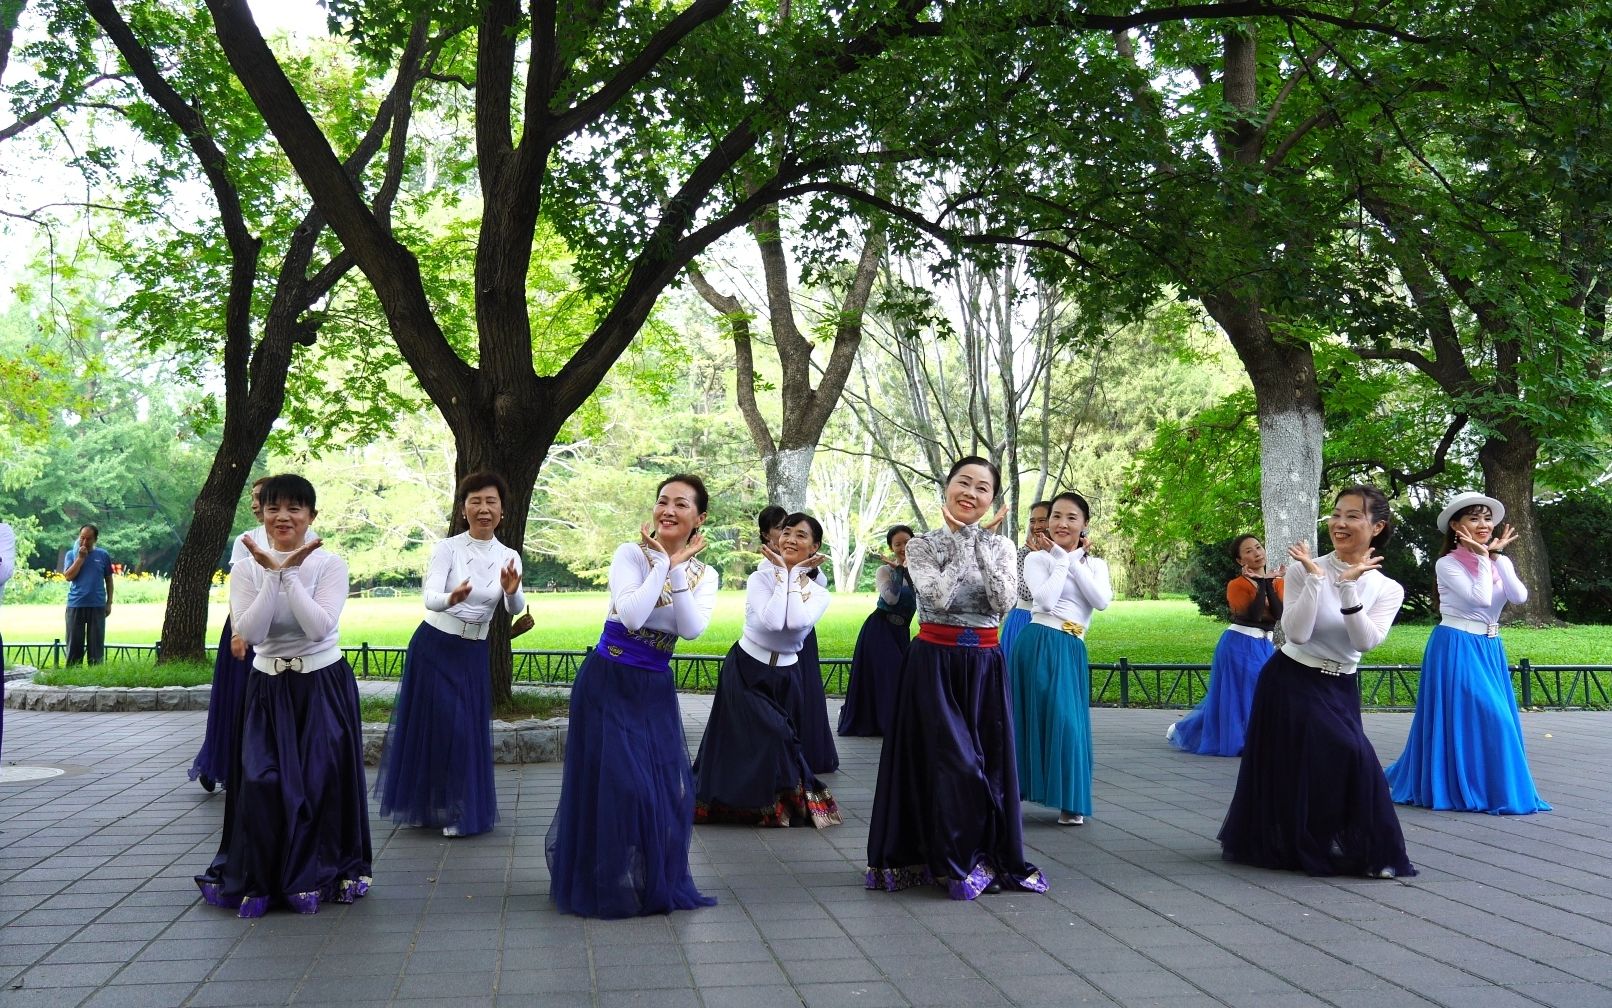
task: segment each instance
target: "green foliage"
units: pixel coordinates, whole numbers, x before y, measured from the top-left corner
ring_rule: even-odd
[[[1194,544],[1190,551],[1188,563],[1188,596],[1197,608],[1198,613],[1224,623],[1231,620],[1230,608],[1226,601],[1226,590],[1228,582],[1239,574],[1239,565],[1230,552],[1230,545],[1239,533],[1218,542]]]
[[[1612,525],[1612,484],[1604,484],[1573,492],[1537,509],[1550,556],[1556,613],[1561,619],[1579,623],[1605,621],[1612,612],[1612,540],[1606,533]]]

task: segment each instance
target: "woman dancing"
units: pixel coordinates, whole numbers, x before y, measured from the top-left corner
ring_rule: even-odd
[[[1246,726],[1259,673],[1274,651],[1270,636],[1282,614],[1284,578],[1266,572],[1266,552],[1257,535],[1245,534],[1234,539],[1230,550],[1242,569],[1227,585],[1226,596],[1233,622],[1221,636],[1212,658],[1208,691],[1200,705],[1166,729],[1166,739],[1178,749],[1199,755],[1236,756],[1242,754]]]
[[[869,835],[866,887],[891,891],[929,882],[941,883],[953,899],[969,899],[1007,887],[1043,893],[1048,885],[1038,869],[1024,861],[1019,793],[1005,663],[997,642],[997,623],[1015,597],[1014,547],[1010,540],[991,532],[1003,515],[981,526],[1001,482],[996,465],[973,455],[953,464],[943,487],[942,510],[945,527],[917,536],[908,545],[908,566],[919,600],[920,632],[910,648],[898,682],[893,721],[883,741]]]
[[[1416,709],[1405,751],[1385,772],[1394,801],[1439,810],[1479,811],[1494,814],[1528,814],[1551,809],[1539,796],[1527,765],[1520,719],[1503,645],[1498,634],[1498,619],[1506,603],[1523,604],[1529,595],[1509,559],[1500,552],[1517,538],[1510,525],[1495,531],[1505,515],[1505,506],[1493,498],[1471,492],[1456,495],[1438,516],[1438,527],[1444,534],[1444,552],[1435,564],[1441,621],[1429,637],[1422,662]]]
[[[347,564],[306,535],[316,513],[314,487],[298,475],[279,475],[265,481],[260,490],[268,548],[243,535],[249,556],[232,567],[230,588],[233,629],[255,652],[244,693],[239,755],[228,777],[223,831],[218,854],[197,883],[207,903],[235,910],[243,918],[261,917],[274,904],[302,913],[315,913],[324,901],[348,903],[368,892],[372,862],[357,688],[353,674],[338,646],[338,623],[348,590]]]
[[[895,525],[886,532],[887,544],[891,551],[875,575],[877,594],[876,610],[865,619],[855,644],[845,699],[839,716],[838,733],[842,736],[881,736],[888,733],[895,697],[895,686],[910,643],[910,625],[917,606],[916,595],[906,568],[906,548],[914,533],[908,525]]]
[[[1017,550],[1017,574],[1019,579],[1016,604],[1003,619],[999,635],[1004,656],[1010,659],[1012,646],[1019,632],[1030,623],[1033,607],[1030,592],[1025,581],[1025,565],[1027,556],[1032,552],[1044,548],[1040,543],[1044,541],[1051,507],[1051,502],[1037,501],[1031,505],[1027,522],[1028,528],[1024,545]]]
[[[520,554],[494,538],[509,493],[506,481],[496,473],[476,471],[459,482],[454,505],[467,530],[436,543],[421,587],[426,614],[410,641],[375,788],[382,816],[413,826],[440,828],[445,837],[470,836],[491,830],[498,820],[492,756],[489,630],[500,604],[512,616],[525,609]]]
[[[559,804],[545,840],[553,900],[561,911],[589,917],[619,918],[713,905],[716,901],[697,892],[687,866],[693,823],[693,786],[670,662],[676,640],[697,638],[710,622],[719,574],[694,558],[706,545],[700,531],[710,502],[701,478],[678,474],[661,482],[650,522],[641,527],[639,542],[622,544],[615,552],[609,575],[611,606],[600,640],[579,668],[572,690],[570,720]]]
[[[1219,836],[1225,859],[1261,867],[1302,870],[1312,875],[1363,875],[1385,878],[1414,875],[1381,766],[1363,728],[1356,676],[1361,655],[1385,640],[1403,599],[1403,587],[1381,574],[1378,550],[1392,537],[1392,516],[1385,495],[1373,486],[1352,486],[1339,493],[1327,524],[1334,551],[1315,560],[1304,542],[1289,547],[1288,588],[1282,623],[1287,642],[1262,669],[1254,697],[1236,790]]]
[[[1090,726],[1090,671],[1084,637],[1094,611],[1106,609],[1113,598],[1107,563],[1088,555],[1082,543],[1090,512],[1088,502],[1078,493],[1064,492],[1052,499],[1047,530],[1037,534],[1023,568],[1033,601],[1033,615],[1008,658],[1020,793],[1023,798],[1059,809],[1058,824],[1080,825],[1091,812],[1092,744]]]
[[[695,823],[720,822],[767,826],[813,825],[819,829],[842,821],[834,798],[809,770],[790,711],[791,697],[799,688],[793,669],[803,639],[828,607],[829,593],[813,579],[809,561],[818,555],[822,534],[820,523],[807,514],[794,512],[778,523],[777,548],[763,547],[768,562],[749,577],[743,637],[731,647],[721,670],[710,716],[695,763]]]
[[[821,774],[837,772],[839,759],[828,717],[826,691],[823,683],[816,633],[813,627],[807,633],[799,648],[792,669],[797,681],[797,689],[790,694],[788,712],[796,728],[804,754],[813,773]],[[765,559],[768,551],[777,554],[782,523],[789,514],[779,505],[768,505],[758,515],[757,521],[764,557],[761,569],[765,570],[771,560]],[[827,578],[820,569],[822,561],[820,557],[811,562],[808,572],[823,591],[827,591]]]

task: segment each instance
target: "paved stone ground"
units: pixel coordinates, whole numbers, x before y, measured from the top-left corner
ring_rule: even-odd
[[[1423,873],[1413,880],[1315,879],[1224,864],[1214,840],[1238,761],[1179,755],[1161,740],[1169,711],[1094,710],[1097,816],[1084,828],[1058,828],[1051,811],[1026,805],[1026,843],[1054,886],[1048,895],[1004,894],[963,905],[929,890],[869,894],[860,879],[878,740],[842,740],[843,770],[828,778],[848,821],[827,831],[698,827],[692,856],[700,888],[721,900],[715,908],[620,923],[561,917],[549,906],[542,845],[560,785],[558,763],[498,769],[503,824],[491,835],[461,840],[375,822],[376,886],[369,898],[307,918],[279,912],[251,923],[201,903],[190,877],[212,857],[224,802],[184,779],[203,729],[203,713],[73,714],[6,712],[6,762],[67,767],[57,779],[0,785],[0,1006],[25,1006],[475,1005],[876,1008],[898,1005],[1079,1005],[1186,1008],[1612,1006],[1611,714],[1525,713],[1531,761],[1555,812],[1520,818],[1403,810],[1411,855]],[[1398,753],[1410,720],[1405,714],[1367,714],[1367,727],[1385,759]],[[694,740],[709,699],[689,696],[684,708]]]

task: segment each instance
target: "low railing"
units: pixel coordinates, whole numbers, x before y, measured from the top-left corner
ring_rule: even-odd
[[[1209,665],[1189,663],[1137,663],[1123,657],[1114,662],[1092,662],[1091,701],[1098,706],[1189,708],[1201,701],[1207,689]],[[1522,707],[1561,708],[1612,708],[1612,665],[1537,665],[1525,658],[1511,666],[1513,689]],[[1357,678],[1363,707],[1380,709],[1409,708],[1415,705],[1419,665],[1364,665]],[[584,651],[518,650],[513,651],[513,680],[519,684],[569,686],[588,652]],[[399,679],[402,673],[405,648],[362,644],[342,648],[357,677],[368,679]],[[672,666],[679,690],[702,691],[713,689],[724,658],[718,655],[674,655]],[[66,646],[60,642],[4,644],[5,665],[24,664],[40,668],[60,668],[65,660]],[[160,645],[106,644],[106,662],[150,664],[160,653]],[[822,658],[820,662],[826,693],[843,695],[851,663],[849,658]]]

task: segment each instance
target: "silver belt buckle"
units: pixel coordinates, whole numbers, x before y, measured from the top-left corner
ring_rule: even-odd
[[[294,672],[299,673],[303,672],[303,660],[301,656],[289,658],[273,658],[274,670],[272,674],[277,675],[286,672]]]
[[[486,624],[482,623],[473,623],[461,620],[462,624],[460,635],[462,639],[476,640],[480,640],[485,638],[484,628]]]
[[[1499,623],[1488,623],[1486,626],[1485,636],[1491,638],[1498,637]]]
[[[1328,659],[1321,659],[1321,663],[1318,667],[1318,670],[1325,674],[1332,676],[1339,676],[1343,674],[1343,664],[1337,661]]]

